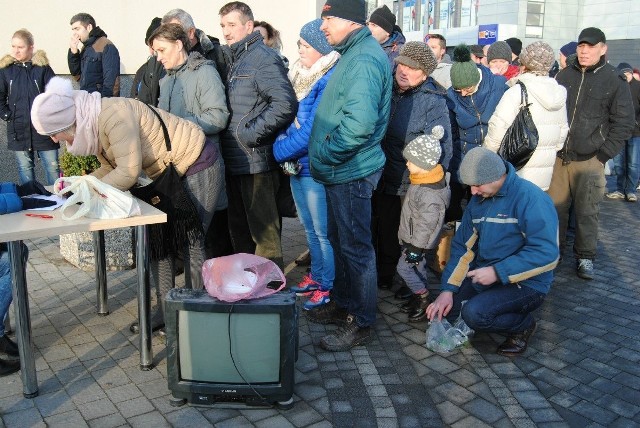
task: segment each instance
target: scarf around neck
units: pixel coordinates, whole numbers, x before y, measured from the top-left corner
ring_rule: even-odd
[[[76,132],[74,137],[74,141],[71,145],[67,144],[67,151],[74,155],[79,156],[97,155],[99,153],[98,128],[98,117],[101,111],[101,94],[98,92],[89,93],[83,90],[75,91],[73,96],[76,110]]]
[[[436,183],[443,179],[445,175],[442,165],[439,164],[431,170],[420,173],[410,174],[409,176],[411,184],[417,185],[420,184],[431,184]]]
[[[333,67],[340,57],[339,53],[335,51],[332,51],[318,59],[310,68],[305,68],[298,59],[291,69],[288,75],[294,89],[298,101],[302,100],[308,95],[315,84],[318,81]]]

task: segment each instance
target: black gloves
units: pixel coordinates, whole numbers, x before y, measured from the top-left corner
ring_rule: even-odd
[[[51,201],[42,199],[25,197],[21,197],[23,208],[21,209],[26,210],[39,208],[43,208],[55,205],[56,203],[55,201]]]
[[[424,250],[420,248],[414,246],[410,244],[406,244],[404,253],[405,255],[405,262],[409,264],[417,265],[423,260],[424,256]]]
[[[17,192],[20,197],[29,196],[35,194],[49,196],[53,193],[47,191],[43,185],[37,181],[33,180],[21,185],[16,186]],[[54,204],[44,205],[47,206]]]
[[[51,192],[47,191],[42,184],[34,180],[21,185],[16,186],[17,193],[21,198],[23,206],[23,210],[48,207],[56,204],[56,202],[35,198],[27,197],[34,194],[41,195],[50,196]]]

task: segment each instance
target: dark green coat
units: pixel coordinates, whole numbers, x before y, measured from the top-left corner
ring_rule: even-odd
[[[311,134],[309,148],[310,165],[312,177],[323,184],[341,184],[364,178],[384,167],[385,159],[380,142],[384,136],[389,118],[392,86],[392,74],[387,56],[367,28],[363,27],[349,35],[340,45],[334,47],[342,55],[324,91],[317,109]]]

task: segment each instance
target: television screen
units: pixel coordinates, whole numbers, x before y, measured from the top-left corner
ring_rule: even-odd
[[[276,313],[253,314],[239,313],[219,313],[184,311],[179,311],[178,318],[179,331],[178,336],[178,343],[181,379],[205,382],[232,383],[277,383],[280,378],[280,316]]]
[[[182,405],[187,401],[193,404],[204,405],[239,402],[253,406],[277,405],[282,408],[289,408],[293,402],[294,366],[297,355],[298,333],[296,300],[294,292],[285,291],[261,298],[228,303],[209,296],[205,290],[171,289],[165,299],[165,321],[167,337],[167,364],[168,386],[175,400],[170,401],[172,405]]]

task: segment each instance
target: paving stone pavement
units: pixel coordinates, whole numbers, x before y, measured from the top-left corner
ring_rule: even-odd
[[[160,336],[153,339],[155,369],[145,372],[138,370],[138,336],[129,334],[128,325],[137,317],[136,278],[134,271],[108,272],[110,316],[102,317],[95,313],[96,292],[93,273],[80,271],[66,262],[59,254],[57,238],[28,241],[30,253],[27,275],[40,395],[34,399],[23,399],[21,381],[17,374],[0,379],[0,427],[160,427],[164,426],[267,427],[502,427],[640,427],[640,283],[637,260],[640,244],[636,238],[639,204],[605,200],[602,205],[600,238],[595,280],[587,282],[576,277],[569,249],[559,269],[551,292],[538,313],[538,328],[525,355],[511,359],[494,354],[500,335],[479,334],[472,338],[472,345],[446,355],[431,352],[424,346],[427,323],[408,323],[391,291],[379,291],[379,316],[372,343],[346,352],[332,353],[323,351],[317,344],[322,336],[336,327],[308,323],[303,313],[300,319],[300,348],[296,365],[295,406],[290,410],[262,409],[227,409],[184,406],[180,408],[170,407],[166,378],[166,353]],[[284,219],[283,239],[286,263],[292,262],[305,248],[305,239],[296,219]],[[286,275],[291,284],[299,280],[306,271],[290,264]]]

